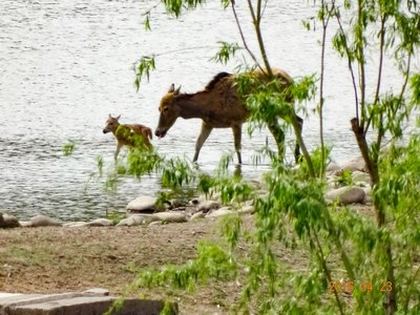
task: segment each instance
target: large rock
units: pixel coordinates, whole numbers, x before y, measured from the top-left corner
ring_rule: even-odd
[[[141,196],[129,202],[126,208],[128,211],[133,212],[152,211],[155,209],[155,205],[157,200],[155,197],[145,196]]]
[[[240,209],[238,211],[239,214],[253,214],[255,211],[255,207],[252,205],[246,205],[244,206]]]
[[[169,211],[165,212],[160,212],[152,214],[160,220],[167,223],[177,223],[186,222],[187,220],[186,214],[182,212]]]
[[[86,224],[89,226],[98,227],[100,227],[113,226],[113,222],[111,220],[103,218],[98,218],[100,219],[96,219]]]
[[[355,203],[363,203],[365,198],[365,192],[362,188],[353,186],[345,186],[347,187],[343,187],[333,190],[332,190],[325,194],[325,199],[328,201],[333,202],[337,201],[341,204],[345,205]]]
[[[359,171],[356,171],[352,172],[352,182],[359,186],[369,186],[370,184],[370,177],[369,173]]]
[[[351,171],[366,171],[366,167],[364,159],[360,156],[361,157],[355,158],[346,162],[342,165],[342,169],[344,170]]]
[[[215,210],[211,211],[210,213],[205,216],[207,217],[217,217],[234,214],[235,212],[229,207],[222,207],[222,208]]]
[[[134,226],[145,225],[155,221],[160,221],[160,219],[154,215],[148,214],[133,214],[127,218],[120,221],[117,225],[118,226]]]
[[[209,212],[211,210],[217,209],[221,207],[220,203],[216,201],[212,200],[207,200],[202,202],[201,202],[198,207],[198,211],[201,211],[205,213]]]
[[[75,222],[68,222],[63,224],[63,227],[74,228],[76,228],[88,226],[89,223],[82,221],[77,221]]]
[[[193,221],[204,218],[205,217],[205,213],[204,213],[201,211],[195,213],[190,217],[190,221]]]
[[[30,219],[30,227],[36,227],[55,226],[60,226],[63,224],[57,220],[44,215],[36,215]]]
[[[16,217],[12,216],[13,215],[4,214],[0,213],[0,228],[11,228],[20,227],[20,224]]]

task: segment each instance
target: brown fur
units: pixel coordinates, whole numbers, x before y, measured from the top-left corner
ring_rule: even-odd
[[[158,126],[154,134],[159,137],[164,137],[179,116],[185,119],[196,118],[201,118],[203,122],[201,132],[197,140],[194,161],[197,160],[200,149],[213,128],[232,128],[234,135],[235,145],[235,149],[238,155],[239,164],[241,161],[240,151],[241,143],[241,125],[247,120],[249,113],[237,92],[234,82],[235,76],[225,72],[221,72],[212,79],[207,85],[204,90],[192,94],[180,93],[180,87],[176,91],[173,83],[167,94],[162,97],[159,108],[160,116]],[[286,87],[292,83],[292,78],[284,71],[275,69],[273,71],[276,78],[281,85]],[[258,70],[251,73],[258,78],[264,78],[264,74]]]
[[[152,139],[152,130],[144,125],[138,124],[120,124],[118,120],[119,120],[120,116],[116,117],[109,116],[108,120],[107,118],[105,129],[104,127],[103,132],[104,133],[112,132],[117,141],[117,146],[116,151],[114,157],[116,161],[120,150],[123,145],[134,147],[136,144],[133,135],[137,135],[141,137],[142,144],[151,150],[152,145],[149,139]]]

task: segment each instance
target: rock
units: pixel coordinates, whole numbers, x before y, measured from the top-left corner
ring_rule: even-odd
[[[187,220],[185,213],[172,211],[169,211],[165,212],[160,212],[152,214],[160,220],[167,223],[177,223],[186,222]]]
[[[331,161],[330,164],[329,162],[326,168],[326,172],[329,173],[333,173],[337,172],[341,170],[341,167],[336,163]]]
[[[255,207],[251,205],[246,205],[244,206],[240,209],[238,211],[239,214],[253,214],[255,211]]]
[[[228,215],[235,213],[236,212],[232,211],[230,207],[222,207],[222,208],[215,210],[211,211],[211,213],[207,214],[206,217],[218,217]]]
[[[92,288],[87,290],[82,292],[82,293],[87,294],[91,294],[97,296],[108,296],[110,295],[110,291],[108,289],[100,288]]]
[[[19,227],[21,226],[17,218],[11,215],[5,214],[1,214],[0,212],[0,228],[12,228]]]
[[[372,191],[370,186],[364,188],[363,189],[365,193],[365,197],[363,203],[366,204],[372,204],[373,201],[372,196]]]
[[[32,225],[33,224],[29,221],[19,221],[20,226],[23,227],[31,227]]]
[[[332,190],[325,194],[325,199],[328,201],[334,202],[334,201],[338,200],[339,203],[344,205],[354,203],[363,203],[365,196],[365,192],[362,188],[353,186],[345,186],[347,187],[343,187],[333,190]]]
[[[205,217],[205,213],[204,213],[201,211],[195,213],[191,216],[190,221],[192,221],[197,220]]]
[[[136,226],[148,224],[154,221],[160,221],[158,220],[160,219],[153,215],[149,214],[133,214],[127,218],[120,221],[117,225],[118,226]]]
[[[31,224],[29,225],[32,227],[36,227],[55,226],[61,226],[62,224],[58,221],[47,216],[43,215],[36,215],[30,219]]]
[[[370,184],[370,178],[369,173],[359,171],[355,171],[353,172],[352,173],[352,181],[359,186],[369,186]]]
[[[63,223],[63,227],[75,228],[87,226],[89,224],[86,222],[82,221],[79,221],[75,222],[68,222],[64,224]]]
[[[342,165],[342,170],[352,171],[366,171],[366,168],[365,163],[363,157],[357,157],[359,158],[355,158],[346,162]]]
[[[100,219],[96,219],[86,224],[89,226],[100,227],[110,226],[113,226],[113,222],[111,220],[103,218],[98,218]]]
[[[155,204],[157,200],[155,197],[145,196],[141,196],[129,202],[127,206],[126,207],[127,210],[131,212],[140,212],[150,210],[154,210],[155,208]]]
[[[148,226],[161,225],[162,225],[162,221],[155,221],[151,222]]]
[[[198,211],[201,211],[205,213],[209,212],[211,210],[217,209],[221,206],[219,202],[212,200],[207,200],[199,204],[198,209]]]

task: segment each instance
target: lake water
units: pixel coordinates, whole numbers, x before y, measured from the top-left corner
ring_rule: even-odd
[[[123,209],[128,201],[139,195],[153,195],[159,188],[158,179],[153,175],[142,179],[122,178],[115,193],[107,193],[104,188],[105,178],[97,178],[96,157],[103,156],[105,163],[104,172],[112,168],[115,144],[111,134],[101,134],[108,113],[122,114],[122,123],[141,123],[153,128],[157,126],[159,100],[171,83],[182,84],[183,91],[192,92],[202,88],[218,71],[233,71],[239,60],[233,61],[225,66],[209,61],[217,50],[217,41],[239,41],[233,17],[230,10],[223,12],[218,1],[210,1],[208,5],[177,20],[168,16],[160,9],[153,11],[151,19],[152,33],[144,30],[142,13],[152,6],[156,1],[60,0],[19,1],[2,0],[0,13],[0,208],[21,218],[27,218],[37,213],[42,213],[66,220],[84,219],[103,215],[106,210]],[[320,50],[318,42],[320,34],[303,30],[301,20],[312,15],[313,9],[306,0],[272,1],[266,11],[264,29],[268,53],[273,65],[285,69],[294,77],[319,71]],[[332,157],[338,162],[356,155],[356,145],[348,122],[354,115],[352,90],[346,65],[329,47],[327,54],[325,129],[327,142],[333,145]],[[192,159],[194,145],[200,126],[200,121],[179,119],[164,139],[153,141],[158,151],[168,156],[184,155]],[[215,130],[203,148],[199,160],[201,167],[206,170],[214,170],[222,154],[234,148],[230,129]],[[267,133],[264,129],[249,138],[245,133],[243,139],[243,175],[256,178],[267,166],[252,167],[252,154],[266,142]],[[157,53],[157,70],[137,94],[133,84],[134,76],[132,65],[140,56]],[[318,144],[318,122],[309,110],[309,116],[305,119],[304,136],[310,147]],[[76,142],[75,151],[71,156],[63,156],[62,146],[70,141]],[[388,64],[384,74],[386,85],[394,84],[393,71]],[[239,15],[246,22],[246,7],[239,7]],[[252,33],[249,38],[251,47],[257,47]],[[373,64],[369,69],[373,75],[375,68]],[[251,30],[249,23],[245,27],[245,31]]]

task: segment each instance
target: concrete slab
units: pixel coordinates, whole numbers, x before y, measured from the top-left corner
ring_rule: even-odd
[[[0,293],[0,315],[101,315],[109,309],[117,298],[113,296],[107,296],[107,290],[103,289],[96,289],[78,293],[71,293],[44,295],[36,294],[20,294]],[[159,315],[164,306],[164,302],[156,300],[125,299],[122,308],[118,312],[114,312],[113,315]],[[178,309],[177,304],[171,305],[174,314],[178,314]]]

